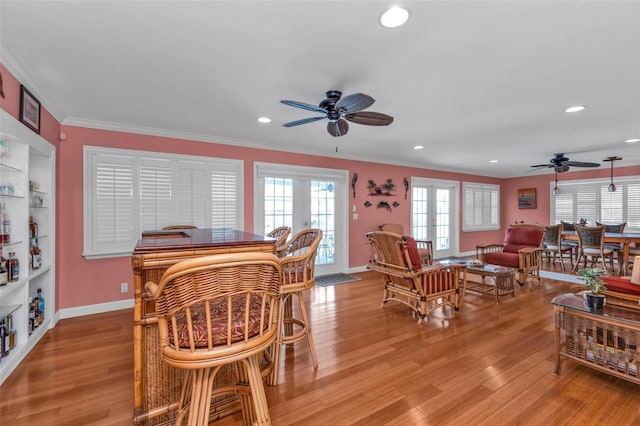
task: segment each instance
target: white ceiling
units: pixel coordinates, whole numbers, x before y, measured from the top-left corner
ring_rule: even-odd
[[[614,154],[625,158],[615,166],[640,164],[640,143],[624,143],[625,139],[640,138],[640,1],[400,1],[412,14],[406,25],[389,31],[377,22],[389,2],[357,1],[1,1],[0,6],[0,59],[63,124],[67,124],[173,136],[306,153],[500,177],[509,177],[551,172],[546,168],[532,172],[530,165],[548,162],[555,152],[567,153],[571,160],[597,162]],[[290,128],[281,124],[315,115],[311,112],[282,105],[283,98],[317,105],[329,89],[341,90],[345,95],[363,91],[377,100],[370,110],[389,114],[396,119],[388,128],[351,124],[349,134],[335,139],[326,132],[326,120]],[[588,109],[576,114],[564,113],[565,107],[583,103]],[[269,116],[273,123],[265,125],[256,121],[259,116]],[[426,146],[422,151],[412,150],[417,143]]]

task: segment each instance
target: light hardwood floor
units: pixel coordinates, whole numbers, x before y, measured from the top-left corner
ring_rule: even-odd
[[[565,360],[559,377],[552,374],[554,342],[553,310],[550,301],[555,295],[568,292],[572,285],[558,281],[528,282],[525,286],[516,288],[516,298],[505,297],[496,305],[492,297],[468,292],[461,311],[439,310],[420,326],[403,305],[388,304],[381,308],[381,285],[375,272],[356,274],[363,280],[329,287],[315,286],[309,293],[313,330],[320,366],[315,372],[304,341],[297,343],[293,349],[287,349],[279,386],[266,388],[273,425],[472,425],[520,424],[543,425],[621,425],[640,424],[640,387]],[[124,310],[115,312],[62,320],[50,331],[0,388],[0,425],[131,425],[133,398],[132,325],[133,311]],[[240,414],[221,419],[216,425],[242,425]]]

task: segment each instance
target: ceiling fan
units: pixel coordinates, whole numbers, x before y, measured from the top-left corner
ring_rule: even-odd
[[[359,124],[375,126],[387,126],[393,122],[393,117],[385,114],[363,110],[371,106],[376,101],[370,96],[362,93],[358,93],[342,97],[342,92],[335,90],[326,91],[326,99],[322,100],[318,106],[296,101],[288,100],[280,100],[283,104],[322,114],[322,116],[311,117],[290,122],[283,124],[284,127],[291,127],[313,122],[327,118],[329,121],[327,128],[328,133],[335,137],[344,135],[348,132],[349,126],[348,121]]]
[[[556,153],[553,158],[551,158],[548,164],[543,164],[533,165],[530,167],[539,168],[545,167],[550,168],[554,168],[555,172],[560,173],[568,171],[572,167],[598,167],[601,165],[599,163],[572,161],[562,153]]]

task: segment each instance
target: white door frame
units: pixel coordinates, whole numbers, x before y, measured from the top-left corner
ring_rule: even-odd
[[[348,245],[349,241],[348,216],[348,198],[349,194],[347,184],[349,174],[348,170],[331,169],[272,163],[254,162],[254,230],[260,234],[264,228],[264,176],[309,180],[313,179],[328,180],[333,180],[335,184],[335,241],[334,264],[316,266],[316,276],[348,271],[349,252]],[[310,207],[304,206],[294,210],[308,212]]]
[[[460,181],[415,177],[411,177],[411,187],[418,186],[428,186],[434,189],[443,188],[451,190],[450,231],[450,256],[459,256],[460,224]],[[429,238],[433,240],[434,252],[436,252],[435,231],[434,233],[435,225],[433,219],[435,211],[435,199],[433,196],[428,200],[429,206],[429,216],[431,220],[431,225],[429,228]],[[411,206],[411,212],[413,212],[413,203]],[[433,190],[431,196],[436,194]],[[409,224],[412,228],[413,223]],[[411,218],[414,216],[411,213]]]

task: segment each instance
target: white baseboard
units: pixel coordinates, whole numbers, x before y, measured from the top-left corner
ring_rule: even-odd
[[[57,313],[56,323],[60,319],[71,318],[81,316],[114,311],[124,309],[129,309],[134,307],[134,299],[126,299],[128,300],[123,300],[92,305],[83,306],[59,310]]]

